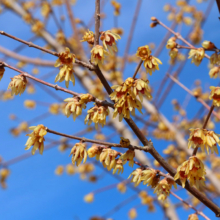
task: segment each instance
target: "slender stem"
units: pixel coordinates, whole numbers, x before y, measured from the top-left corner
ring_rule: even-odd
[[[171,194],[183,203],[194,210],[196,213],[196,214],[200,215],[206,219],[206,220],[210,220],[204,213],[198,210],[187,202],[177,195],[171,191],[170,194]]]
[[[143,62],[143,60],[141,60],[138,65],[132,78],[135,79],[136,76]]]
[[[95,3],[95,37],[94,46],[99,45],[99,37],[100,21],[100,0],[96,0]]]

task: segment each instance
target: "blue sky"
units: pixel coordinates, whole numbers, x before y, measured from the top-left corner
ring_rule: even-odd
[[[43,156],[37,155],[10,166],[11,174],[7,180],[8,190],[0,190],[0,219],[7,220],[16,219],[23,220],[66,219],[83,220],[95,215],[101,216],[111,210],[114,206],[135,194],[130,188],[125,195],[120,194],[115,188],[95,196],[95,201],[91,204],[83,203],[83,196],[96,189],[118,181],[107,173],[95,184],[80,180],[79,175],[69,176],[65,174],[61,176],[57,176],[53,173],[57,165],[65,165],[71,162],[68,151],[60,153],[56,147],[45,152]],[[8,115],[15,114],[22,120],[27,121],[48,111],[47,107],[38,105],[34,110],[26,110],[23,104],[26,99],[36,100],[51,103],[57,102],[36,85],[37,93],[33,95],[25,94],[17,96],[11,101],[0,101],[0,112],[1,116],[0,131],[0,155],[7,161],[25,153],[24,146],[27,139],[24,133],[14,139],[8,131],[12,128],[18,126],[19,121],[10,121]],[[167,31],[159,26],[153,29],[150,28],[150,17],[155,16],[169,26],[171,22],[166,21],[167,14],[162,9],[165,2],[175,4],[175,0],[167,1],[156,1],[143,0],[142,5],[130,49],[129,54],[134,54],[138,46],[144,45],[154,42],[157,47]],[[207,66],[208,62],[205,58],[199,68],[188,61],[179,79],[190,89],[195,79],[199,78],[206,89],[211,85],[217,85],[218,81],[209,78]],[[23,22],[18,16],[6,11],[1,17],[0,29],[18,37],[27,40],[33,35],[30,31],[30,27]],[[57,116],[51,116],[39,122],[52,129],[63,133],[72,134],[85,128],[82,116],[74,122],[61,114]],[[122,5],[121,14],[118,21],[120,27],[124,28],[124,34],[119,42],[119,55],[123,56],[137,0],[119,0]],[[204,39],[214,42],[220,48],[219,36],[220,32],[217,8],[215,4],[204,26]],[[73,9],[75,16],[88,23],[94,11],[94,1],[88,0],[79,0]],[[183,101],[187,93],[176,85],[168,96],[160,111],[171,120],[174,113],[173,108],[170,104],[173,98]],[[168,68],[168,52],[165,48],[159,57],[163,63],[158,71],[149,77],[150,84],[155,86],[157,91],[158,83],[164,76]],[[141,203],[138,197],[114,214],[112,218],[116,220],[121,219],[128,219],[127,212],[131,208]],[[113,8],[108,2],[104,9],[106,16],[103,25],[103,30],[107,30],[113,27]],[[146,205],[138,208],[138,220],[148,217],[163,219],[163,214],[160,208],[156,206],[157,212],[152,214],[146,213]],[[0,45],[12,50],[21,44],[6,37],[0,35]],[[0,90],[6,90],[11,77],[18,73],[7,69],[0,85]],[[192,118],[200,105],[192,98],[187,109],[187,118]],[[28,47],[18,53],[32,57],[37,57],[42,53],[35,49]],[[124,77],[126,78],[132,75],[137,65],[126,65]],[[168,142],[153,140],[154,144],[159,152],[166,148]],[[192,210],[186,211],[179,207],[178,212],[180,219],[187,219]],[[199,5],[194,0],[189,2],[201,10],[205,10],[210,0]],[[51,34],[55,35],[57,28],[53,22],[49,22],[48,28]],[[36,77],[40,77],[55,68],[40,68],[40,74]],[[77,82],[75,88],[70,84],[70,89],[79,92],[85,91]],[[133,169],[126,166],[122,177],[126,179]],[[68,37],[72,34],[70,26],[67,22],[64,28]],[[53,56],[44,53],[43,58],[49,60],[56,60]],[[95,175],[103,175],[103,170],[96,166]],[[205,212],[211,219],[215,218],[213,213],[205,208]],[[56,92],[63,99],[71,97],[67,94]],[[103,129],[106,135],[111,134],[114,129]],[[23,69],[30,73],[33,66],[29,65]],[[189,27],[184,26],[181,34],[185,35]],[[116,136],[110,140],[117,143],[120,136]],[[60,138],[48,134],[47,137],[57,140]],[[36,44],[45,45],[43,41],[37,39]],[[56,73],[47,81],[53,83]],[[94,138],[94,132],[85,136],[89,138]],[[15,60],[9,59],[7,63],[16,64]],[[181,191],[178,195],[185,197],[185,193]],[[36,11],[35,16],[39,17],[40,13]],[[219,125],[215,129],[218,134]],[[77,142],[71,140],[72,145]],[[172,201],[177,201],[171,196]],[[152,195],[152,190],[148,191]],[[142,190],[146,188],[141,186]]]

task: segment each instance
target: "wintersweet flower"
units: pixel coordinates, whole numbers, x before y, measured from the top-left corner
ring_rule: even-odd
[[[126,191],[126,185],[122,182],[117,185],[117,189],[122,193],[125,193]]]
[[[134,150],[128,150],[119,158],[122,159],[124,161],[129,161],[129,166],[133,167],[134,164],[134,160],[135,154]],[[130,143],[129,144],[130,146]]]
[[[202,45],[204,49],[211,50],[216,48],[216,46],[211,42],[206,40],[204,41],[203,41]]]
[[[72,98],[68,98],[63,101],[68,102],[65,107],[65,114],[68,118],[72,113],[73,118],[74,122],[76,118],[77,117],[82,114],[82,109],[85,109],[86,107],[85,103],[82,103],[80,98],[78,97],[74,97]]]
[[[157,171],[153,169],[147,169],[143,171],[142,172],[142,176],[143,184],[146,185],[147,183],[147,186],[152,186],[150,187],[155,188],[157,185],[160,179],[161,178],[157,175]]]
[[[146,45],[144,46],[138,47],[138,49],[136,53],[136,56],[141,58],[142,60],[146,60],[150,55],[151,54],[151,50],[150,50],[148,45]]]
[[[211,100],[213,100],[213,105],[219,107],[220,105],[220,87],[216,87],[212,86],[210,88],[211,92],[209,98]]]
[[[189,53],[189,58],[188,56],[189,60],[191,57],[192,59],[191,63],[195,63],[196,66],[199,66],[203,59],[205,55],[205,51],[204,48],[200,48],[196,49],[191,49]]]
[[[10,170],[5,168],[2,168],[0,171],[0,181],[1,187],[5,189],[7,187],[6,182],[7,179],[10,173]]]
[[[118,16],[120,13],[121,4],[114,0],[112,0],[111,3],[115,10],[114,13],[115,16]]]
[[[91,51],[91,59],[92,63],[94,63],[96,65],[101,65],[104,61],[105,55],[108,54],[106,50],[102,47],[104,46],[98,45],[96,45]]]
[[[188,144],[188,148],[195,148],[203,146],[207,143],[206,142],[205,129],[202,129],[198,128],[196,129],[190,129],[191,133],[190,132],[190,136],[188,140],[189,141]]]
[[[88,29],[88,32],[85,33],[83,37],[83,41],[82,39],[81,42],[88,42],[88,43],[93,45],[94,43],[94,33]]]
[[[152,74],[152,72],[156,71],[154,70],[159,70],[159,64],[162,64],[162,62],[157,58],[151,55],[144,61],[144,66],[146,70],[146,72],[150,74],[151,76]]]
[[[220,145],[220,138],[219,140],[220,135],[215,133],[214,131],[206,131],[206,142],[205,146],[202,146],[201,148],[203,152],[205,152],[204,147],[205,147],[208,154],[209,154],[209,152],[210,150],[212,154],[213,153],[216,152],[214,153],[218,154],[218,151],[217,144]]]
[[[220,63],[220,54],[215,53],[211,55],[210,58],[210,63],[214,65],[216,64],[219,65]]]
[[[103,106],[99,106],[99,108],[97,105],[93,107],[87,111],[87,115],[85,119],[85,124],[91,125],[92,122],[96,123],[95,124],[95,128],[98,129],[98,124],[100,124],[103,128],[106,123],[106,118],[109,114],[109,110],[108,107]]]
[[[133,209],[130,209],[128,215],[130,219],[135,219],[137,216],[137,212],[135,208],[131,208]]]
[[[40,35],[42,30],[44,29],[44,23],[39,20],[36,20],[32,26],[31,30],[33,30],[31,31],[38,35]]]
[[[116,162],[113,172],[114,175],[118,170],[118,173],[116,174],[120,174],[121,171],[121,175],[122,174],[124,170],[123,165],[123,161],[121,159],[117,159]]]
[[[196,186],[199,190],[200,186],[205,186],[204,180],[205,182],[205,174],[206,174],[204,165],[200,159],[197,158],[199,157],[193,156],[191,157],[177,168],[177,172],[175,176],[174,175],[174,180],[180,179],[183,188],[185,187],[185,183],[187,179],[188,179],[191,186]]]
[[[5,70],[6,69],[2,66],[0,66],[0,82],[3,77]]]
[[[211,78],[217,79],[215,78],[220,77],[220,67],[218,66],[216,66],[212,68],[209,72],[210,79]]]
[[[66,38],[64,32],[62,30],[58,30],[58,32],[56,34],[56,39],[59,44],[64,45],[66,42]]]
[[[166,48],[169,49],[174,49],[177,45],[176,41],[176,37],[172,37],[167,41]]]
[[[169,52],[169,56],[172,58],[170,59],[175,59],[177,57],[178,53],[178,49],[176,48],[171,49]]]
[[[42,16],[43,16],[47,18],[48,16],[51,12],[51,7],[49,3],[47,2],[42,2],[41,5],[41,12]]]
[[[9,84],[8,89],[11,89],[11,95],[13,96],[14,94],[17,95],[19,94],[20,95],[25,91],[27,83],[26,77],[22,75],[16,75],[18,76],[13,76],[15,77],[11,78],[11,82]]]
[[[102,41],[105,48],[106,50],[107,48],[110,53],[110,54],[114,54],[113,53],[118,51],[117,49],[116,42],[118,39],[122,39],[121,38],[118,34],[114,33],[109,30],[106,31],[102,32],[101,33],[100,40]]]
[[[84,196],[84,201],[88,203],[90,203],[94,201],[94,194],[92,193],[90,193]]]
[[[118,154],[118,152],[114,150],[113,150],[110,148],[105,148],[107,149],[103,149],[101,154],[100,155],[100,162],[104,164],[103,165],[105,168],[106,166],[108,170],[110,170],[114,168],[116,164],[116,158]]]
[[[121,141],[120,139],[120,145],[121,143],[122,147],[126,147],[124,148],[129,147],[130,143],[130,140],[122,137],[120,137]]]
[[[160,181],[159,182],[155,188],[154,193],[157,193],[158,199],[159,200],[160,200],[164,201],[170,193],[170,191],[173,185],[176,189],[177,188],[176,184],[173,180],[166,178],[165,178]]]
[[[39,149],[40,154],[43,154],[44,146],[44,137],[47,133],[46,127],[44,125],[40,124],[41,125],[33,126],[29,127],[30,130],[32,130],[34,131],[30,134],[25,135],[29,137],[25,145],[26,146],[25,150],[29,150],[31,146],[33,146],[32,151],[31,151],[34,156],[36,150]]]
[[[74,166],[75,162],[78,167],[79,165],[82,161],[83,159],[83,163],[85,163],[87,159],[87,157],[86,144],[80,143],[76,143],[71,150],[70,155],[72,155],[72,163]]]
[[[134,182],[135,183],[135,187],[139,185],[142,181],[142,169],[138,168],[135,170],[129,175],[128,180],[131,176],[132,177],[131,182]]]
[[[58,82],[66,81],[65,84],[68,89],[69,83],[70,80],[75,86],[75,80],[73,72],[73,63],[75,63],[75,55],[71,53],[70,54],[70,49],[66,47],[65,52],[62,52],[58,54],[58,58],[59,57],[56,61],[54,66],[56,67],[60,67],[60,70],[58,74],[55,79],[55,82],[60,81]]]
[[[80,95],[80,102],[83,103],[87,104],[89,102],[93,101],[93,99],[94,99],[92,95],[87,93],[88,94],[84,94]]]
[[[100,159],[100,155],[102,152],[102,148],[96,145],[93,145],[93,146],[89,148],[87,152],[89,157],[92,158],[92,157],[96,157],[96,160],[99,160]]]
[[[193,214],[189,215],[187,220],[199,220],[198,215],[196,214]]]

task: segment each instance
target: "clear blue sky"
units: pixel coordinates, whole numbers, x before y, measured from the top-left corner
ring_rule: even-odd
[[[116,189],[113,189],[95,196],[95,201],[91,204],[87,204],[83,202],[83,196],[92,191],[101,187],[117,182],[111,175],[107,174],[95,184],[80,180],[79,175],[69,176],[65,174],[61,176],[57,176],[53,173],[57,165],[65,165],[71,162],[69,155],[69,150],[61,154],[56,147],[45,152],[43,156],[37,155],[10,166],[11,174],[7,181],[8,189],[4,190],[0,189],[0,220],[6,220],[17,219],[22,220],[67,219],[81,220],[88,219],[93,215],[97,215],[101,216],[113,208],[117,204],[135,194],[130,188],[125,195],[120,194]],[[24,147],[27,137],[23,134],[16,138],[12,137],[9,131],[12,128],[18,126],[19,121],[9,121],[8,114],[15,114],[20,118],[27,121],[48,111],[47,107],[38,105],[35,110],[28,110],[24,108],[23,101],[28,99],[51,103],[58,102],[53,99],[36,85],[37,93],[33,95],[25,93],[19,97],[18,95],[11,101],[0,101],[0,113],[1,117],[0,128],[0,155],[7,161],[15,157],[25,153]],[[154,42],[157,47],[167,31],[159,26],[153,29],[149,28],[151,16],[155,16],[169,26],[172,23],[167,21],[167,13],[163,13],[163,6],[166,1],[174,5],[175,0],[165,1],[157,1],[143,0],[141,9],[131,46],[129,54],[134,54],[138,46],[144,45]],[[197,67],[188,61],[180,77],[180,81],[190,88],[193,84],[194,80],[198,78],[203,81],[203,85],[206,89],[211,85],[217,85],[218,80],[211,80],[208,75],[208,61],[204,59],[201,65]],[[14,15],[10,12],[5,12],[1,17],[0,29],[23,39],[27,40],[33,35],[30,31],[29,26],[24,23],[18,16]],[[51,116],[37,123],[42,123],[51,129],[70,134],[74,133],[85,128],[82,116],[74,122],[71,117],[68,119],[64,116],[60,114],[59,116]],[[123,55],[137,0],[118,0],[122,5],[122,14],[119,18],[118,25],[124,29],[124,34],[119,43],[119,55]],[[220,25],[218,18],[219,14],[215,3],[209,17],[204,26],[204,39],[212,41],[219,47]],[[79,0],[74,8],[75,17],[84,20],[87,24],[94,12],[94,1],[88,0]],[[175,85],[172,91],[167,98],[166,103],[160,111],[170,119],[174,113],[173,108],[170,104],[172,99],[176,98],[182,101],[182,97],[186,97],[186,92],[180,89]],[[168,52],[165,48],[163,52],[159,57],[163,63],[160,67],[160,71],[155,72],[149,79],[152,86],[157,90],[158,83],[164,76],[168,67]],[[128,210],[139,204],[141,199],[137,198],[110,217],[116,220],[123,219],[128,219],[127,214]],[[159,207],[156,206],[157,212],[152,214],[146,213],[146,206],[143,206],[138,209],[138,220],[148,218],[163,219],[163,214]],[[113,8],[108,2],[104,9],[106,16],[103,26],[103,30],[107,30],[113,28]],[[3,78],[0,84],[0,90],[6,90],[11,78],[18,73],[7,69]],[[0,45],[12,50],[21,44],[17,42],[0,35]],[[192,118],[197,110],[200,106],[195,100],[191,99],[190,104],[187,110],[189,118]],[[31,57],[37,57],[42,53],[32,48],[25,48],[20,54],[27,55]],[[194,212],[191,210],[187,211],[181,208],[177,209],[180,219],[186,219],[189,214]],[[167,142],[153,140],[154,144],[159,152],[166,148]],[[124,77],[126,78],[132,75],[136,65],[127,65]],[[205,10],[210,0],[202,4],[198,4],[194,0],[189,2],[197,7],[201,10]],[[54,35],[57,29],[54,23],[50,22],[48,26],[51,34]],[[79,93],[84,91],[78,82],[75,87],[71,85],[70,88]],[[54,68],[40,68],[39,78]],[[133,169],[126,166],[125,171],[122,177],[126,179]],[[71,35],[71,29],[69,24],[65,24],[65,29],[68,37]],[[212,219],[215,219],[214,214],[206,208],[204,212]],[[103,170],[96,166],[95,175],[103,175]],[[70,96],[58,91],[59,96],[64,99]],[[52,56],[45,54],[42,58],[56,60]],[[119,142],[119,137],[117,136],[111,139],[112,142]],[[33,66],[24,67],[25,71],[30,72]],[[186,34],[189,28],[184,26],[182,34]],[[104,129],[107,135],[115,131],[108,129]],[[44,46],[44,42],[38,40],[34,43]],[[53,84],[55,75],[47,80]],[[85,136],[89,138],[94,138],[94,133]],[[58,140],[58,137],[51,135],[46,136]],[[186,197],[184,191],[177,194]],[[8,62],[14,64],[15,60],[9,59]],[[219,125],[214,129],[218,134]],[[40,16],[40,12],[36,12],[34,16]],[[171,195],[171,200],[176,201]],[[148,191],[152,195],[152,189]],[[76,143],[72,140],[70,143]],[[142,185],[141,188],[146,189]]]

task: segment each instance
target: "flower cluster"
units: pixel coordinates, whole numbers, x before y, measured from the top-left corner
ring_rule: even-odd
[[[82,114],[82,109],[85,109],[86,107],[85,103],[82,101],[80,97],[75,97],[71,98],[68,98],[63,101],[68,102],[65,107],[65,114],[68,118],[72,113],[73,118],[74,122],[76,118],[77,117]]]
[[[132,115],[135,115],[135,108],[137,108],[141,114],[142,103],[141,105],[141,103],[143,100],[143,94],[147,99],[151,99],[150,89],[148,83],[150,82],[147,80],[128,78],[125,82],[120,85],[116,85],[111,87],[115,90],[114,91],[111,95],[110,93],[110,97],[114,102],[115,100],[115,110],[113,116],[114,119],[119,113],[119,121],[120,121],[124,118],[122,117],[129,118],[130,118],[130,111]],[[140,101],[136,98],[139,97]]]
[[[68,89],[69,85],[69,81],[71,81],[75,86],[75,80],[73,72],[73,63],[75,63],[75,55],[71,53],[69,48],[66,48],[64,52],[59,53],[58,56],[59,57],[56,62],[54,66],[56,67],[60,67],[60,70],[58,74],[55,79],[55,82],[60,81],[58,82],[66,81],[65,84]]]
[[[194,148],[201,147],[202,151],[205,152],[205,150],[204,147],[209,155],[209,150],[212,153],[216,152],[214,153],[218,154],[218,151],[217,144],[220,145],[220,138],[219,140],[220,135],[215,133],[214,131],[209,131],[205,129],[202,129],[198,128],[196,129],[190,129],[191,133],[190,134],[188,145],[188,148]]]
[[[99,160],[100,159],[100,155],[102,152],[102,148],[98,147],[100,146],[94,145],[93,146],[89,148],[87,152],[89,157],[92,158],[92,157],[96,157],[96,160]]]
[[[13,97],[14,93],[16,95],[20,94],[20,95],[25,91],[27,83],[26,77],[22,75],[16,75],[18,76],[13,76],[15,77],[11,78],[11,82],[9,84],[8,89],[11,89],[11,94]]]
[[[159,182],[155,188],[154,193],[157,193],[158,199],[159,200],[160,200],[164,201],[170,193],[170,191],[173,185],[176,189],[177,187],[175,181],[172,180],[168,178],[165,178],[160,181]]]
[[[97,105],[93,107],[87,111],[87,115],[85,119],[85,124],[89,123],[87,124],[90,125],[93,121],[95,124],[95,128],[98,129],[98,124],[99,124],[103,127],[106,123],[106,118],[109,114],[109,110],[108,107],[102,106],[97,106]]]
[[[192,59],[191,63],[195,63],[196,66],[199,66],[203,59],[205,55],[205,51],[204,48],[199,48],[197,49],[191,49],[189,53],[189,57],[187,58],[192,58]]]
[[[180,179],[181,183],[182,183],[182,187],[185,187],[186,180],[188,179],[191,186],[195,186],[199,189],[200,187],[205,185],[204,180],[205,182],[205,169],[204,165],[200,159],[197,156],[193,156],[191,157],[177,168],[177,172],[175,176],[174,175],[174,180]]]
[[[151,54],[151,50],[150,50],[148,45],[144,46],[139,47],[136,53],[136,56],[141,58],[144,62],[144,66],[146,70],[146,72],[150,74],[151,76],[152,74],[152,72],[156,71],[154,70],[159,70],[159,64],[162,64],[162,62],[157,58],[151,55],[149,54]]]
[[[220,105],[220,87],[216,87],[212,86],[210,87],[211,91],[209,98],[211,100],[213,100],[213,105],[219,107]]]
[[[87,159],[87,156],[86,145],[82,143],[76,143],[71,150],[70,155],[72,155],[72,163],[74,166],[75,162],[78,167],[79,165],[82,161],[83,159],[83,163],[85,163]]]
[[[36,150],[39,149],[40,154],[43,154],[44,146],[44,137],[47,133],[46,127],[45,126],[41,124],[42,125],[32,126],[28,128],[31,130],[33,130],[34,131],[30,134],[25,135],[29,137],[25,145],[26,146],[25,150],[29,150],[31,146],[33,146],[32,151],[31,151],[34,156]]]

